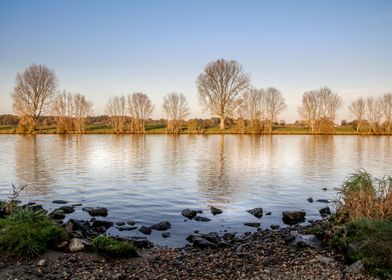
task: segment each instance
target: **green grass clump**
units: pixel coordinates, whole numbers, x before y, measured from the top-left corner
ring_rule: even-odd
[[[133,244],[131,242],[127,241],[113,240],[106,236],[98,236],[93,239],[92,242],[93,247],[99,255],[109,258],[123,258],[136,257],[138,256],[137,251]]]
[[[347,251],[349,257],[353,260],[361,260],[367,268],[378,275],[386,278],[392,275],[392,221],[374,221],[367,219],[360,219],[349,222],[346,226],[346,244],[357,244],[357,248],[353,249],[349,247]]]
[[[62,228],[54,224],[54,222],[41,211],[33,211],[29,209],[24,209],[20,208],[6,218],[4,219],[0,219],[0,250],[8,253],[14,256],[25,258],[31,258],[55,246],[59,242],[68,238],[66,231]]]

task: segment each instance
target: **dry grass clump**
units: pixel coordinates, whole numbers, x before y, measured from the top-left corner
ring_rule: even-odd
[[[376,178],[363,170],[359,170],[348,178],[343,185],[338,191],[340,198],[337,207],[337,212],[350,220],[365,218],[368,219],[382,221],[392,218],[392,176],[385,176],[380,178]]]

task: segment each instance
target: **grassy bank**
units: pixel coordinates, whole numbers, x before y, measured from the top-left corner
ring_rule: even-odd
[[[342,187],[338,190],[339,198],[337,202],[337,211],[330,219],[324,222],[318,233],[320,233],[331,247],[345,254],[348,262],[352,262],[359,261],[371,272],[382,278],[389,279],[392,275],[392,177],[386,176],[380,178],[376,178],[364,171],[360,171],[351,175],[344,183]]]
[[[259,133],[262,134],[293,135],[316,135],[320,134],[327,135],[373,135],[369,133],[358,133],[354,127],[346,126],[348,127],[336,127],[333,133],[311,133],[308,128],[289,126],[282,126],[278,127],[274,127],[272,133]],[[187,127],[184,126],[180,134],[255,134],[244,131],[245,133],[240,132],[234,127],[229,127],[223,130],[220,130],[219,126],[215,126],[204,128],[203,132],[197,133],[189,132]],[[85,134],[115,134],[110,125],[98,124],[94,124],[92,125],[87,125],[86,128]],[[165,124],[157,123],[159,124],[147,124],[145,128],[145,134],[167,134]],[[0,126],[0,134],[25,134],[19,131],[17,126],[5,125],[7,126]],[[52,126],[46,127],[38,127],[36,134],[56,134],[56,128]],[[380,136],[384,134],[376,134]]]

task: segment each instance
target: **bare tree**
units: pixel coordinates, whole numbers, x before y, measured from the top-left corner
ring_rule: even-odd
[[[333,93],[331,89],[327,87],[325,87],[315,90],[305,92],[302,99],[302,103],[299,109],[300,115],[305,119],[308,124],[309,128],[311,132],[332,132],[334,128],[337,112],[341,107],[343,103],[341,97],[334,93]]]
[[[125,131],[126,121],[126,100],[125,96],[112,96],[114,97],[110,97],[106,105],[106,110],[105,108],[106,113],[111,119],[112,125],[114,132],[118,133],[122,133]]]
[[[57,84],[56,76],[54,71],[43,65],[31,64],[23,73],[18,73],[16,77],[14,89],[11,95],[13,100],[13,108],[16,113],[23,117],[27,117],[31,123],[30,131],[34,131],[36,129],[37,121],[41,115],[41,114],[46,112],[50,104],[52,98],[55,93]]]
[[[154,105],[152,103],[150,99],[146,94],[142,93],[133,93],[132,95],[128,95],[127,99],[128,103],[128,110],[132,119],[131,130],[132,133],[145,133],[145,122],[151,115],[154,109]]]
[[[385,125],[385,129],[386,133],[391,133],[392,119],[392,93],[385,93],[380,99],[380,104],[381,110],[384,116]]]
[[[240,103],[236,102],[238,97],[245,93],[249,86],[249,76],[243,72],[242,67],[239,63],[233,60],[228,60],[221,59],[210,62],[199,76],[197,80],[198,95],[201,105],[212,114],[218,116],[220,119],[220,128],[225,129],[225,118],[232,115],[239,104]]]
[[[178,133],[181,131],[181,127],[185,118],[189,115],[189,109],[188,104],[185,97],[182,93],[177,93],[173,92],[168,94],[164,97],[163,109],[166,116],[168,122],[167,125],[167,133]]]
[[[85,121],[87,116],[91,113],[92,107],[92,102],[87,101],[84,95],[78,93],[73,95],[73,117],[75,129],[75,132],[80,133],[84,133],[85,131]]]
[[[55,116],[57,124],[57,133],[66,133],[72,130],[72,116],[74,109],[73,110],[72,94],[65,91],[60,92],[62,93],[57,94],[54,98],[52,103],[51,110],[52,114]]]
[[[371,128],[372,133],[377,133],[379,130],[379,124],[381,117],[380,102],[378,101],[380,100],[373,97],[367,97],[366,101],[367,119],[369,121]]]
[[[361,131],[363,122],[365,117],[366,111],[366,104],[365,100],[361,97],[353,101],[349,107],[350,112],[351,112],[355,119],[357,123],[357,127],[356,128],[357,132],[359,132]]]
[[[279,91],[275,88],[271,87],[266,90],[265,96],[266,95],[265,101],[266,105],[266,112],[268,124],[268,130],[271,134],[272,131],[273,125],[274,120],[276,120],[281,112],[285,109],[287,108],[287,106],[283,97],[280,91]]]

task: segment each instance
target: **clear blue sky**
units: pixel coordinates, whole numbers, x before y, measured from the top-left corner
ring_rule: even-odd
[[[32,63],[45,64],[54,69],[58,77],[60,89],[83,93],[94,102],[94,114],[102,114],[108,96],[142,91],[148,94],[156,106],[154,117],[162,116],[161,101],[165,94],[172,91],[184,92],[192,108],[192,116],[209,116],[199,108],[195,80],[205,65],[211,60],[222,58],[238,60],[250,75],[253,85],[257,87],[275,86],[283,92],[289,108],[280,118],[292,121],[297,119],[297,110],[303,91],[327,85],[340,94],[347,105],[357,96],[379,95],[392,90],[392,1],[367,0],[335,1],[209,1],[205,0],[191,1],[65,1],[34,1],[0,0],[0,114],[12,112],[10,93],[13,87],[16,73],[23,70]],[[349,117],[344,108],[339,115],[339,119]]]

